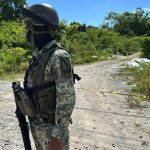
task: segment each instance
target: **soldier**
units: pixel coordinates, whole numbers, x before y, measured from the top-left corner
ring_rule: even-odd
[[[37,150],[57,150],[57,148],[63,150],[69,150],[69,132],[68,127],[71,120],[71,115],[74,108],[75,102],[75,94],[73,76],[73,65],[72,60],[68,52],[64,48],[57,44],[54,38],[55,33],[59,27],[59,19],[56,11],[51,5],[45,4],[35,4],[29,7],[22,7],[22,14],[24,18],[24,22],[26,27],[26,37],[29,42],[35,45],[37,49],[34,53],[32,58],[29,64],[29,67],[25,75],[24,82],[24,87],[28,92],[28,94],[34,106],[35,112],[35,116],[29,116],[30,127],[31,131],[35,144]]]

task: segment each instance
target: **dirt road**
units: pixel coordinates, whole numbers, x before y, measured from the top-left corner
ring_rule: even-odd
[[[100,92],[103,91],[116,91],[125,92],[130,88],[127,84],[125,80],[120,77],[116,75],[120,69],[120,66],[125,62],[118,60],[111,60],[113,61],[108,61],[85,65],[75,67],[75,72],[79,74],[83,79],[75,84],[77,97],[76,106],[72,116],[74,124],[70,125],[71,146],[71,150],[150,150],[150,109],[146,108],[141,110],[137,109],[130,109],[127,102],[127,96],[111,94],[112,93]],[[11,81],[0,81],[0,146],[0,150],[23,150],[23,146],[17,121],[14,114],[15,108],[14,102],[11,89]],[[34,150],[34,145],[32,141],[33,148]]]

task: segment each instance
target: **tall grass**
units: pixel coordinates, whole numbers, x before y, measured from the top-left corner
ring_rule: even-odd
[[[127,80],[128,84],[130,84],[132,88],[129,92],[131,95],[135,95],[137,96],[129,97],[128,100],[129,104],[131,108],[137,108],[141,107],[141,103],[142,101],[146,101],[150,100],[149,98],[150,96],[150,63],[143,63],[145,64],[141,64],[139,67],[131,68],[127,68],[123,69],[123,76],[124,74],[126,78],[127,76]],[[142,97],[140,96],[140,97],[138,95],[142,95],[147,97]]]
[[[132,73],[134,77],[133,81],[136,85],[133,89],[133,91],[141,93],[145,95],[146,95],[150,96],[150,63],[143,63],[145,64],[141,64],[139,67],[132,70]]]

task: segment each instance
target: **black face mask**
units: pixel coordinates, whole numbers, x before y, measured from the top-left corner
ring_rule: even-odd
[[[43,49],[43,46],[49,42],[53,40],[53,39],[50,33],[49,28],[48,26],[38,26],[34,25],[30,22],[29,21],[27,22],[26,20],[26,37],[27,41],[34,45],[36,47],[40,50],[42,47]]]
[[[40,50],[49,42],[53,40],[54,40],[51,36],[50,34],[38,34],[34,35],[34,44],[38,50]]]

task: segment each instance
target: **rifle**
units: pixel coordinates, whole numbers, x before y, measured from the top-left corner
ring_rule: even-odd
[[[12,82],[12,87],[14,95],[16,105],[16,109],[15,113],[18,120],[21,131],[22,136],[25,149],[26,150],[32,150],[31,145],[30,139],[29,136],[29,130],[27,122],[26,123],[26,118],[21,111],[17,103],[17,98],[18,100],[20,99],[19,95],[18,95],[16,90],[20,87],[20,82]]]

